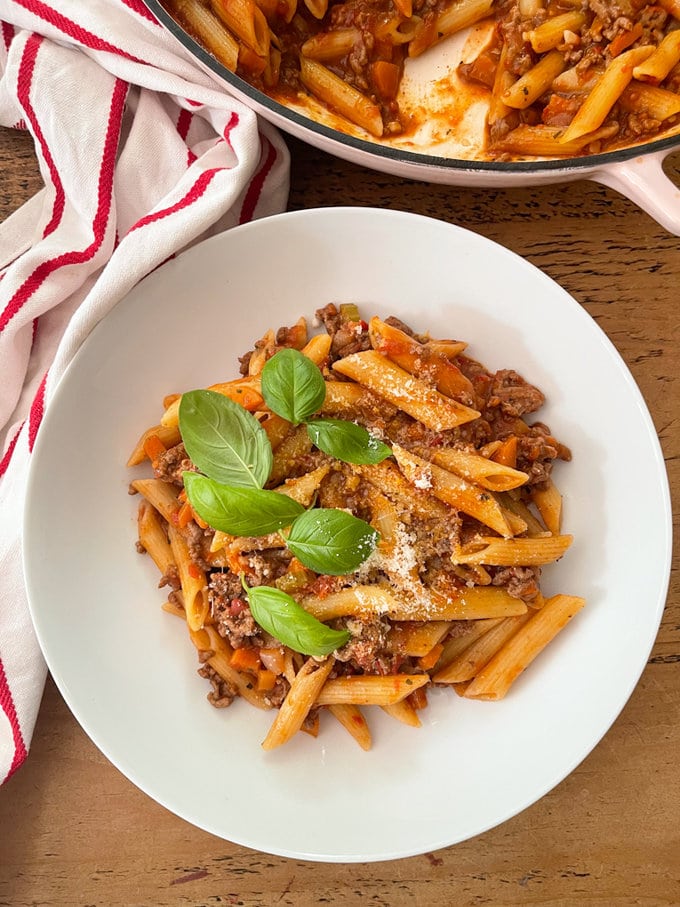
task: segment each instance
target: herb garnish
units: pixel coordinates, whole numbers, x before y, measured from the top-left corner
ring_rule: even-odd
[[[234,401],[214,391],[196,390],[183,394],[179,408],[179,428],[187,453],[199,472],[185,471],[183,477],[187,497],[197,515],[213,528],[235,536],[262,536],[279,531],[290,551],[307,567],[319,574],[342,575],[356,571],[374,550],[380,535],[371,525],[343,510],[315,506],[308,510],[286,494],[265,489],[273,465],[273,453],[267,434],[254,416]],[[327,388],[319,367],[297,350],[283,349],[265,364],[261,377],[262,394],[269,409],[296,425],[305,423],[312,443],[331,456],[350,463],[377,463],[391,455],[391,449],[354,422],[332,419],[311,419],[323,404]],[[252,613],[257,623],[289,647],[306,654],[325,655],[347,642],[350,634],[324,626],[281,590],[265,586],[247,589]]]
[[[190,459],[201,472],[218,482],[231,486],[262,488],[266,482],[271,471],[273,459],[271,446],[265,431],[257,420],[239,404],[214,391],[204,390],[193,390],[182,395],[179,407],[179,420],[182,439]]]
[[[326,384],[320,370],[311,360],[295,349],[284,349],[276,353],[264,366],[261,377],[261,389],[266,404],[273,412],[296,425],[305,423],[309,437],[320,450],[341,461],[356,464],[376,464],[392,455],[390,448],[354,422],[336,419],[310,419],[322,406],[326,393]]]
[[[183,472],[183,479],[188,498],[197,514],[213,528],[234,536],[264,536],[288,526],[305,511],[303,506],[288,496],[273,491],[224,485],[208,477],[192,472]]]
[[[257,624],[288,647],[300,653],[315,656],[324,656],[345,645],[350,640],[350,633],[345,630],[333,630],[311,615],[288,594],[274,587],[266,586],[248,587],[242,575],[241,580],[243,587],[247,594],[250,610]]]

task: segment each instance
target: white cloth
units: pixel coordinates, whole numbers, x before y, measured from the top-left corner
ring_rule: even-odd
[[[26,476],[37,431],[63,371],[90,330],[140,279],[177,252],[202,239],[244,221],[282,211],[287,203],[289,167],[288,151],[277,132],[219,86],[137,0],[0,0],[0,125],[30,130],[46,187],[0,225],[0,784],[26,759],[44,685],[46,669],[32,628],[24,586],[21,553],[21,527]]]

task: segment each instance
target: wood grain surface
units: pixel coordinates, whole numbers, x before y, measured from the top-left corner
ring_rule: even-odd
[[[514,905],[625,907],[680,904],[680,575],[677,544],[665,617],[644,673],[623,712],[594,751],[564,782],[523,813],[479,837],[437,852],[398,861],[355,865],[317,864],[268,856],[234,845],[196,829],[159,806],[124,778],[90,742],[48,680],[28,762],[0,791],[0,907],[134,905],[138,907],[238,905],[249,907],[348,905],[396,907]],[[639,384],[658,431],[676,504],[680,488],[680,239],[670,235],[628,200],[589,181],[531,189],[467,189],[429,185],[369,171],[333,158],[291,139],[291,209],[343,204],[396,208],[444,219],[495,240],[537,265],[569,291],[612,339]],[[0,219],[4,219],[42,185],[29,136],[0,129]],[[680,185],[680,154],[667,161],[667,170]],[[631,514],[631,557],[635,550],[635,514]]]

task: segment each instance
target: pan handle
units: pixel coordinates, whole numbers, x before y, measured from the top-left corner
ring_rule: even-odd
[[[593,180],[617,191],[634,202],[669,232],[680,237],[680,190],[665,174],[663,168],[663,160],[673,149],[643,155],[629,160],[607,165],[591,174]]]

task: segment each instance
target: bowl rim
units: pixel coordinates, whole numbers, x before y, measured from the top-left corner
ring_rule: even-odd
[[[505,175],[515,173],[538,174],[564,171],[587,172],[655,153],[669,153],[675,148],[680,148],[680,134],[602,153],[562,159],[524,161],[481,161],[424,154],[386,146],[344,133],[316,121],[288,107],[257,89],[223,65],[175,21],[159,0],[143,0],[144,4],[158,21],[196,58],[222,80],[247,97],[255,106],[264,107],[275,119],[274,124],[286,129],[278,120],[289,121],[302,131],[309,131],[327,141],[379,159],[413,169],[415,177],[418,170],[444,170]]]

